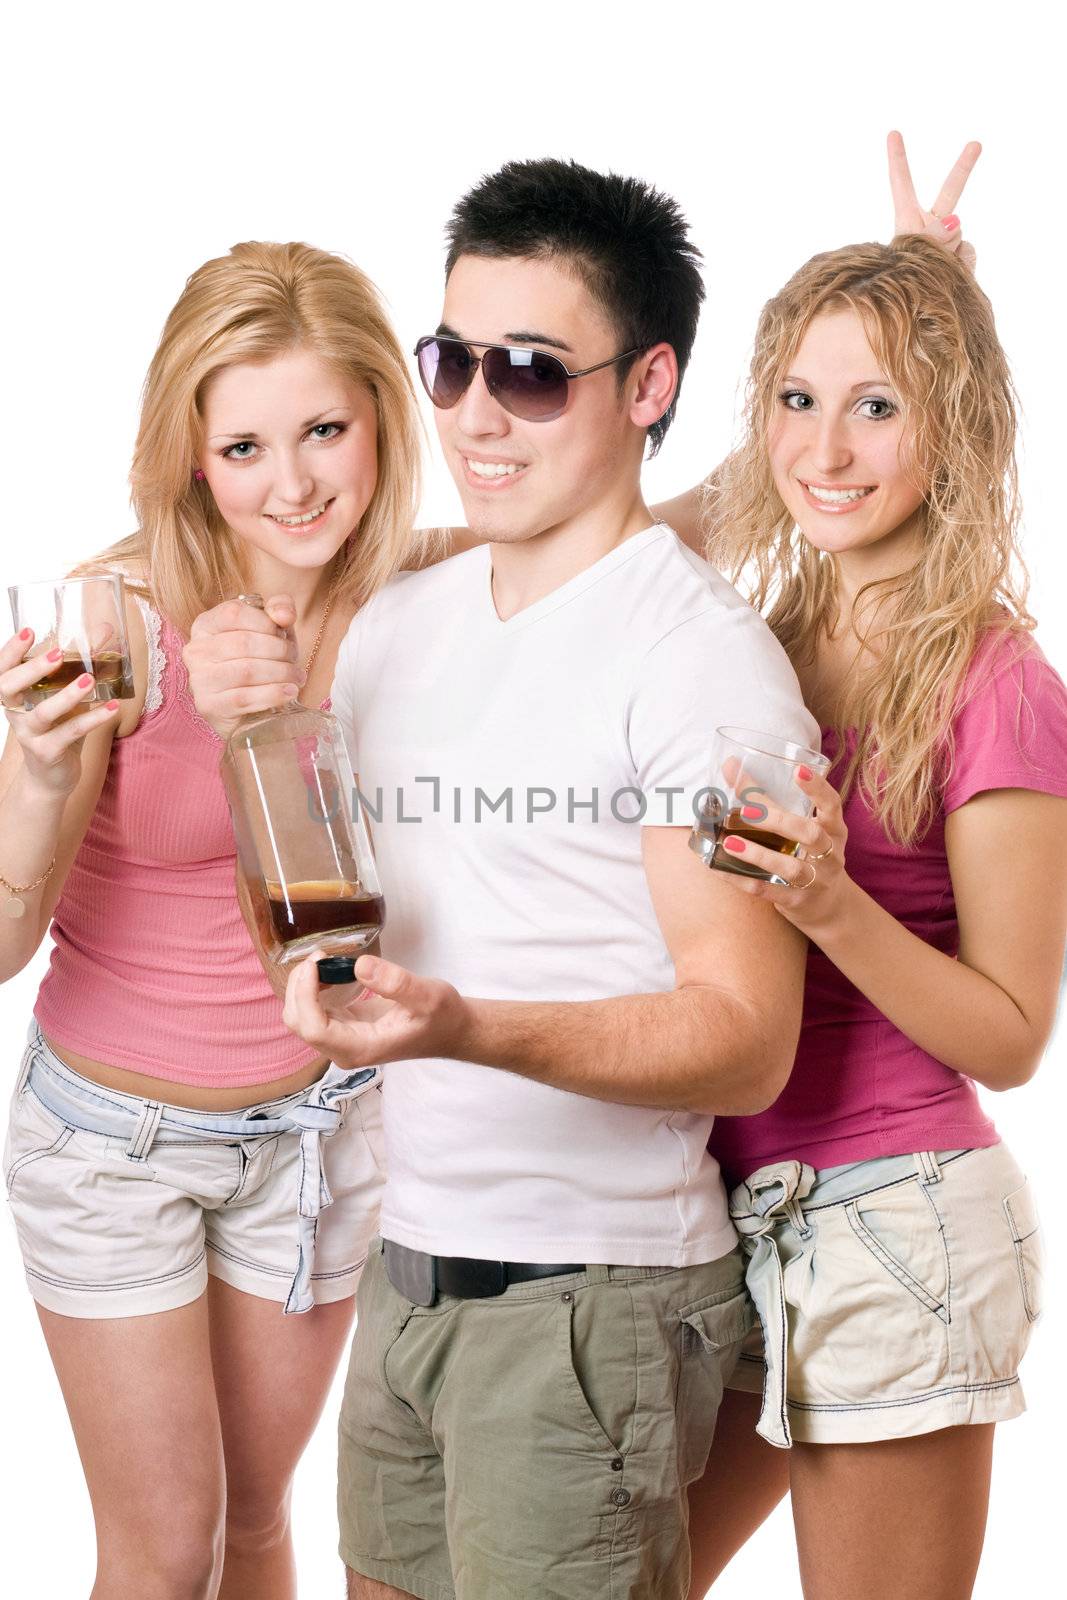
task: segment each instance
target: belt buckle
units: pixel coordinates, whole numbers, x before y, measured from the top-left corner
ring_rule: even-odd
[[[385,1239],[383,1243],[384,1264],[387,1276],[394,1288],[413,1304],[426,1308],[434,1305],[437,1293],[436,1270],[436,1258],[423,1252],[414,1250]]]
[[[454,1282],[462,1282],[462,1288],[451,1288],[447,1282],[440,1285],[446,1293],[454,1293],[463,1298],[487,1298],[502,1295],[508,1285],[508,1276],[505,1262],[468,1258],[449,1258],[449,1268],[455,1270]],[[447,1277],[452,1277],[451,1269]],[[439,1281],[441,1276],[439,1264]]]

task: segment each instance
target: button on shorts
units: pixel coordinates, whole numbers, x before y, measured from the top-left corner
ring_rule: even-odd
[[[592,1266],[586,1272],[514,1285],[497,1298],[442,1298],[433,1307],[414,1306],[388,1282],[380,1249],[372,1250],[357,1298],[358,1322],[340,1422],[339,1504],[342,1558],[353,1570],[426,1600],[686,1600],[689,1578],[686,1488],[705,1468],[723,1387],[752,1319],[738,1251],[709,1264],[678,1269]]]

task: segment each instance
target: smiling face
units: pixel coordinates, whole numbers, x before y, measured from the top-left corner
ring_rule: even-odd
[[[203,443],[198,460],[222,517],[234,533],[273,563],[303,569],[324,567],[357,529],[373,495],[377,479],[377,410],[370,390],[346,378],[307,348],[296,348],[265,362],[235,364],[212,375],[202,397]]]
[[[559,527],[601,505],[605,507],[636,492],[646,431],[631,418],[635,372],[620,395],[615,365],[570,382],[565,410],[552,421],[528,422],[509,414],[490,394],[480,371],[454,408],[434,411],[441,446],[460,493],[470,529],[496,542],[518,542]],[[536,348],[558,355],[568,369],[579,371],[620,353],[620,336],[578,276],[549,261],[519,258],[491,259],[461,255],[449,276],[439,333],[457,338]]]
[[[881,369],[859,315],[850,308],[821,314],[812,320],[780,386],[768,443],[769,460],[778,492],[807,541],[818,549],[844,556],[863,550],[865,563],[900,571],[915,558],[925,495],[906,466],[910,435],[902,400]]]

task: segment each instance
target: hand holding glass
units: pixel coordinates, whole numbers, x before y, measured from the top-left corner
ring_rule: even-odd
[[[111,574],[90,577],[23,584],[8,589],[15,630],[33,629],[34,639],[27,661],[60,649],[63,657],[53,666],[42,661],[41,677],[23,692],[23,710],[29,710],[89,672],[96,682],[84,705],[134,697],[134,685],[125,620],[122,578]]]
[[[788,856],[797,856],[801,845],[760,826],[771,807],[804,816],[811,815],[812,803],[795,782],[796,768],[802,764],[824,777],[831,763],[824,755],[789,740],[750,729],[726,726],[717,728],[712,748],[710,786],[705,792],[701,814],[690,836],[690,848],[711,868],[784,886],[788,881],[723,849],[723,840],[732,834]]]

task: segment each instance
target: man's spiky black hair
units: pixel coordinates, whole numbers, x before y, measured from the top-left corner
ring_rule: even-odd
[[[687,224],[675,200],[637,179],[597,172],[572,161],[549,158],[507,163],[495,173],[484,177],[456,204],[447,228],[446,278],[460,256],[539,258],[558,258],[572,266],[611,319],[619,338],[619,349],[643,349],[667,341],[677,354],[680,381],[691,355],[704,291],[700,270],[701,254],[688,238]],[[677,394],[668,411],[649,429],[650,455],[657,452],[676,409]],[[632,362],[619,363],[620,385]]]

